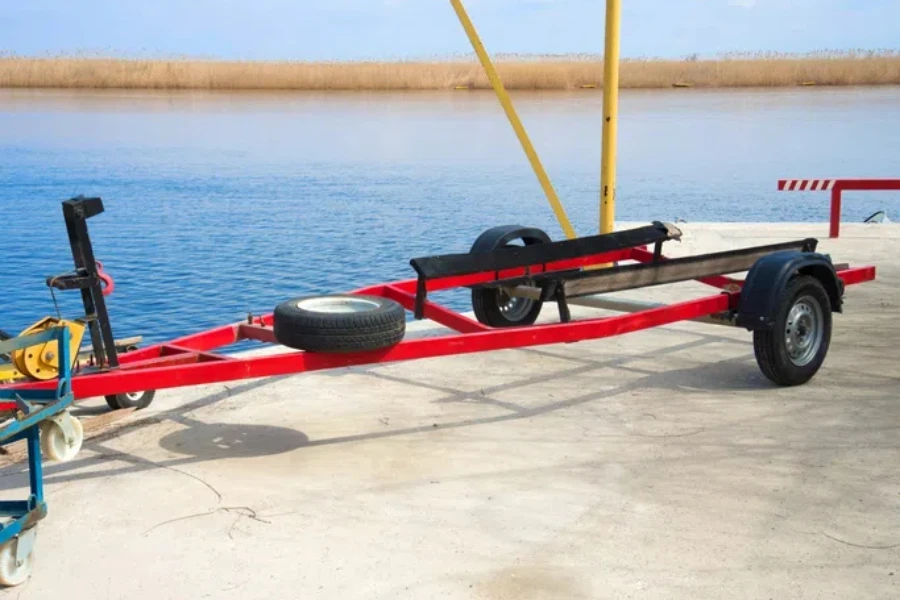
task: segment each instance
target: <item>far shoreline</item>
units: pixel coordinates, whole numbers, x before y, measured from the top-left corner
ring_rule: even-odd
[[[479,64],[473,60],[388,62],[301,62],[225,61],[182,59],[56,58],[7,57],[0,57],[0,89],[69,89],[336,91],[488,90],[490,85]],[[765,88],[811,86],[857,86],[900,85],[900,52],[880,52],[823,54],[797,56],[783,55],[702,60],[691,58],[680,60],[630,59],[620,63],[620,88],[626,89],[705,88]],[[602,89],[602,60],[553,57],[541,60],[501,59],[495,63],[505,86],[511,90],[585,90]]]

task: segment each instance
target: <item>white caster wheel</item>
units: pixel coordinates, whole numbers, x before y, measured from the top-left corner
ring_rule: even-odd
[[[31,531],[27,531],[16,538],[11,539],[0,546],[0,585],[10,587],[19,585],[26,581],[31,575],[34,557],[33,548],[35,533]]]
[[[62,462],[72,460],[79,452],[83,444],[84,434],[82,425],[78,419],[71,416],[67,411],[40,423],[40,438],[42,451],[51,460]]]

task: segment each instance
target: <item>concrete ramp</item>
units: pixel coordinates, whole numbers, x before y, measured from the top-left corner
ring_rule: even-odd
[[[151,408],[112,421],[99,401],[77,408],[92,434],[76,461],[47,468],[49,515],[39,526],[34,575],[29,582],[6,593],[21,600],[178,599],[411,598],[505,599],[690,598],[891,598],[900,590],[900,271],[900,225],[845,225],[840,240],[829,240],[823,224],[685,224],[683,241],[668,248],[674,255],[719,250],[811,236],[837,261],[878,266],[878,279],[849,289],[825,365],[809,385],[777,389],[757,370],[749,334],[743,330],[690,322],[598,341],[427,360],[161,392]],[[670,301],[705,289],[692,283],[623,294],[651,301]],[[21,462],[0,471],[2,497],[20,497],[26,482]]]

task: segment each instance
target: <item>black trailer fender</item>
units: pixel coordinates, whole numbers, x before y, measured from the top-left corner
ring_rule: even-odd
[[[770,330],[773,326],[779,301],[792,278],[799,275],[810,275],[819,280],[827,292],[832,312],[842,312],[843,283],[837,275],[829,256],[818,253],[790,250],[772,253],[757,260],[748,273],[742,289],[736,324],[749,330]]]

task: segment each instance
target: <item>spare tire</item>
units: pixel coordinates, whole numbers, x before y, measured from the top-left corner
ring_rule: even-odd
[[[274,336],[279,343],[290,348],[312,352],[344,353],[369,351],[387,348],[399,343],[404,338],[406,321],[405,309],[398,303],[392,300],[376,296],[348,294],[300,297],[279,304],[274,311]]]

